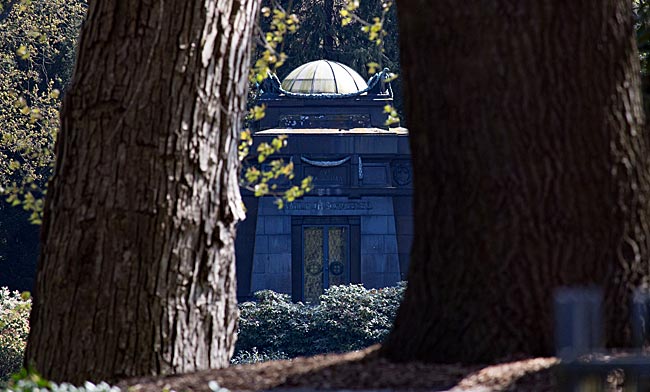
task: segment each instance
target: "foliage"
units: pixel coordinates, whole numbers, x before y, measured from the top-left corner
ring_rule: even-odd
[[[49,381],[41,377],[38,373],[24,369],[13,376],[11,381],[3,391],[10,392],[61,392],[118,392],[121,390],[104,382],[96,384],[86,381],[82,387],[76,387],[67,383],[57,384]]]
[[[281,159],[276,159],[264,164],[267,159],[282,149],[288,141],[285,134],[272,139],[270,143],[265,142],[259,143],[256,149],[256,164],[250,162],[250,149],[254,144],[251,132],[247,125],[251,121],[257,121],[264,117],[266,107],[254,105],[256,97],[255,92],[252,88],[249,103],[250,109],[244,129],[240,135],[240,143],[238,149],[240,160],[244,162],[243,173],[240,177],[240,186],[253,192],[256,197],[271,195],[275,196],[275,202],[278,208],[283,208],[285,202],[291,202],[300,197],[311,190],[312,177],[305,177],[297,186],[291,183],[294,178],[294,167],[293,162],[286,162]],[[251,69],[250,78],[252,82],[258,83],[264,80],[270,72],[276,72],[278,68],[282,66],[287,57],[282,48],[285,38],[290,33],[295,33],[298,29],[299,21],[296,15],[288,12],[278,3],[273,3],[273,8],[266,6],[262,8],[261,12],[264,17],[268,19],[265,31],[258,25],[255,30],[258,36],[259,53]]]
[[[271,160],[268,164],[261,166],[269,157],[278,152],[286,145],[287,135],[276,136],[270,143],[262,142],[257,147],[257,165],[248,162],[249,147],[253,145],[253,141],[250,130],[247,129],[241,133],[241,141],[239,147],[240,159],[244,160],[244,173],[239,185],[253,192],[256,197],[268,195],[274,195],[277,208],[283,208],[285,202],[291,202],[309,192],[312,186],[312,177],[309,176],[301,180],[299,185],[293,185],[289,182],[294,179],[294,167],[293,162],[286,162],[281,159]],[[290,185],[282,185],[283,181]]]
[[[318,59],[327,59],[341,62],[360,72],[366,79],[386,67],[396,74],[400,73],[399,56],[399,42],[396,10],[391,0],[262,0],[268,15],[276,15],[271,10],[278,6],[284,15],[294,12],[296,22],[294,26],[300,21],[300,28],[292,29],[273,49],[274,59],[279,59],[278,66],[267,68],[277,73],[279,65],[286,64],[280,71],[282,77],[300,65]],[[400,123],[399,114],[402,109],[401,82],[393,77],[394,107],[389,108],[386,126]],[[258,57],[262,59],[269,56],[265,39],[259,39]],[[260,32],[274,28],[274,20],[262,20]],[[261,81],[263,75],[257,73],[257,80]],[[251,101],[256,97],[253,93]]]
[[[4,388],[0,387],[0,391],[5,392],[121,392],[120,387],[112,386],[105,382],[97,384],[88,381],[79,387],[66,383],[58,384],[52,382],[45,379],[36,372],[32,370],[27,370],[23,368],[21,371],[13,376],[11,382]],[[227,388],[220,387],[216,381],[208,381],[208,389],[213,392],[229,392]],[[163,387],[162,392],[170,392],[169,387]]]
[[[366,289],[359,285],[335,286],[327,289],[320,299],[320,303],[314,306],[301,303],[292,303],[288,295],[280,294],[268,290],[255,293],[257,302],[247,302],[240,304],[240,320],[236,353],[231,362],[235,364],[254,363],[331,352],[340,352],[361,349],[382,341],[390,330],[405,288],[405,282],[397,286],[381,289]],[[7,381],[10,375],[20,370],[29,327],[28,320],[31,307],[31,298],[16,292],[11,293],[7,288],[0,288],[0,381]],[[31,391],[37,388],[54,391],[117,391],[106,384],[95,385],[88,383],[78,389],[68,384],[57,385],[44,380],[34,373],[23,369],[10,384],[8,391]]]
[[[12,205],[21,205],[32,213],[30,219],[33,223],[40,223],[42,206],[46,183],[52,171],[54,157],[53,148],[59,124],[58,113],[62,91],[70,79],[78,31],[85,13],[86,3],[82,0],[67,1],[63,0],[33,1],[23,0],[9,3],[0,13],[0,109],[0,127],[2,134],[0,141],[0,173],[0,194],[6,196]]]
[[[261,12],[265,18],[270,18],[265,31],[258,24],[256,27],[256,35],[261,53],[256,59],[251,71],[251,80],[260,83],[266,78],[269,72],[274,72],[283,65],[287,56],[282,50],[283,44],[287,33],[295,33],[299,25],[299,20],[296,15],[287,11],[279,3],[273,2],[272,7],[266,6],[262,7]]]
[[[399,72],[399,43],[397,29],[397,17],[395,9],[384,0],[368,0],[358,1],[351,6],[347,0],[283,0],[279,2],[286,8],[294,11],[300,21],[300,29],[286,38],[283,47],[286,54],[284,70],[289,71],[306,62],[318,59],[329,59],[347,64],[367,78],[371,75],[369,64],[376,63],[375,70],[388,67],[395,72]],[[341,11],[350,9],[349,14],[345,17],[341,16]],[[374,45],[368,45],[368,38],[374,38]],[[370,30],[378,34],[377,38],[369,35]],[[381,31],[377,32],[377,25],[381,25]],[[265,0],[268,4],[273,0]]]
[[[301,23],[301,29],[287,38],[284,48],[288,55],[284,61],[287,65],[284,70],[289,71],[306,62],[318,59],[328,59],[344,63],[356,70],[367,79],[375,73],[386,67],[396,74],[400,74],[399,51],[399,39],[396,9],[391,0],[284,0],[283,3],[295,3],[295,12]],[[397,78],[392,84],[394,95],[394,105],[397,113],[402,111],[401,81]],[[389,120],[388,125],[396,123]]]
[[[372,23],[357,14],[357,11],[360,7],[360,0],[347,0],[344,7],[342,7],[339,11],[342,26],[346,26],[354,22],[362,24],[361,31],[367,34],[370,41],[380,47],[383,54],[383,49],[384,39],[388,36],[388,32],[383,28],[392,6],[392,2],[388,0],[383,0],[381,3],[381,15],[372,17]]]
[[[54,156],[53,148],[59,124],[58,113],[62,93],[71,76],[78,31],[85,14],[86,0],[51,0],[39,2],[23,0],[8,3],[0,12],[0,66],[0,129],[4,130],[0,139],[0,169],[0,192],[13,205],[21,205],[31,213],[30,222],[40,223],[46,184],[52,172]],[[398,51],[395,13],[391,3],[384,0],[367,0],[362,3],[337,0],[302,0],[297,6],[298,14],[291,12],[293,0],[269,0],[261,12],[265,18],[257,30],[260,49],[251,71],[251,79],[260,82],[270,70],[276,72],[289,58],[294,66],[317,57],[325,57],[345,62],[358,69],[369,68],[366,77],[384,65],[398,71]],[[280,207],[309,191],[312,184],[308,178],[280,193],[271,181],[283,176],[290,180],[294,177],[292,164],[273,160],[266,171],[251,166],[244,176],[243,186],[251,189],[259,196],[273,193]],[[251,132],[243,131],[240,155],[245,156],[252,145]],[[258,145],[258,159],[265,160],[270,150],[267,144]],[[387,107],[388,124],[397,123],[397,110]],[[250,112],[253,119],[263,115],[263,108],[253,107]],[[342,29],[339,19],[347,8],[348,14],[340,20],[352,29]],[[298,30],[300,15],[306,24],[306,28]],[[376,43],[375,47],[367,45],[365,35]],[[279,139],[272,142],[283,146],[286,141]],[[290,58],[283,49],[293,53]],[[371,16],[379,11],[381,16]],[[279,146],[273,146],[276,153]]]
[[[310,355],[332,352],[341,352],[361,349],[382,341],[390,330],[405,288],[405,283],[401,282],[398,286],[381,289],[366,289],[361,285],[334,286],[326,290],[320,298],[320,304],[314,305],[300,303],[292,303],[288,295],[276,293],[268,290],[255,293],[256,302],[247,302],[240,304],[240,320],[236,353],[236,357],[255,351],[268,355],[279,353],[291,357]]]
[[[7,381],[10,375],[20,370],[23,362],[23,355],[29,331],[29,316],[31,308],[31,300],[27,294],[21,294],[16,291],[11,293],[7,287],[0,287],[0,382]]]
[[[41,222],[42,207],[47,182],[53,170],[55,140],[59,125],[59,108],[62,94],[71,77],[79,28],[83,20],[87,4],[85,0],[75,0],[71,2],[60,0],[50,0],[39,2],[22,0],[7,3],[0,13],[0,93],[0,127],[3,131],[0,140],[0,178],[0,195],[4,195],[12,206],[22,205],[24,209],[31,212],[30,221],[37,224]],[[265,50],[257,61],[252,74],[258,78],[272,68],[274,70],[282,64],[281,56],[276,56],[275,50],[285,34],[297,30],[297,17],[276,7],[272,12],[273,16],[268,33],[263,34]],[[275,161],[271,163],[272,170],[262,172],[256,180],[242,185],[252,187],[259,196],[276,192],[276,186],[269,184],[269,179],[284,176],[293,178],[293,166]],[[301,196],[310,189],[310,180],[306,180],[295,186],[290,187],[277,199],[279,205]],[[245,132],[239,154],[246,155],[252,142],[250,134]],[[250,114],[255,117],[263,115],[263,111],[253,107]],[[285,140],[277,140],[275,147],[275,152],[284,145]],[[259,157],[263,161],[267,156],[261,153]]]
[[[361,31],[367,34],[368,40],[379,48],[381,55],[380,59],[385,56],[385,48],[384,43],[389,34],[385,27],[390,16],[394,24],[397,22],[391,11],[394,13],[393,3],[389,0],[381,0],[381,12],[379,16],[373,16],[371,21],[360,16],[358,12],[361,4],[359,0],[346,0],[345,6],[339,10],[342,26],[347,26],[355,22],[361,25]],[[401,96],[399,93],[395,98],[399,103],[397,108],[392,105],[386,105],[383,110],[388,116],[385,125],[390,126],[400,123],[400,116],[398,113],[401,108]],[[381,60],[378,62],[367,62],[368,74],[374,74],[382,67]],[[397,74],[393,73],[389,81],[393,81],[397,79]],[[393,71],[397,71],[399,65],[395,63]],[[393,38],[397,39],[397,34],[395,33]]]
[[[257,348],[253,347],[251,351],[240,351],[235,354],[231,360],[231,364],[235,365],[248,364],[258,363],[263,362],[274,360],[282,360],[289,359],[289,357],[286,353],[282,352],[259,352]]]

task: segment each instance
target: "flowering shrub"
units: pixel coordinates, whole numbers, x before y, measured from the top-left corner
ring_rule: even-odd
[[[28,321],[31,308],[31,300],[28,294],[21,295],[17,291],[11,292],[5,287],[0,287],[0,382],[7,381],[10,375],[20,370],[23,360],[23,355],[29,331],[29,323]]]
[[[314,355],[324,353],[358,350],[380,342],[386,337],[391,328],[405,288],[405,283],[401,282],[398,286],[381,289],[366,289],[361,285],[334,286],[326,290],[320,299],[320,303],[314,306],[301,303],[292,303],[288,295],[280,294],[267,290],[255,293],[256,302],[247,302],[240,304],[240,323],[235,358],[255,352],[270,357],[279,354],[290,357]]]

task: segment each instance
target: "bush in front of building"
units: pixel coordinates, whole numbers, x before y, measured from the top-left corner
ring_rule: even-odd
[[[256,301],[241,303],[240,314],[239,330],[235,358],[241,358],[256,352],[258,358],[283,356],[289,357],[307,356],[325,353],[359,350],[380,342],[386,337],[390,330],[406,286],[403,281],[398,286],[379,289],[366,289],[361,285],[347,285],[330,287],[320,298],[320,303],[316,305],[300,303],[292,303],[288,295],[266,290],[255,293]]]
[[[239,351],[232,357],[230,362],[234,365],[251,364],[275,360],[281,360],[290,359],[286,353],[280,352],[259,352],[255,346],[251,351]]]
[[[326,290],[317,305],[293,303],[288,295],[266,290],[255,293],[256,301],[241,303],[238,339],[235,355],[232,362],[237,364],[258,362],[335,352],[358,350],[382,341],[390,330],[405,289],[405,282],[397,286],[381,289],[366,289],[360,285],[335,286]],[[0,286],[0,385],[8,380],[10,375],[20,370],[29,329],[29,316],[31,308],[31,299],[27,296]]]
[[[29,316],[31,308],[31,300],[27,294],[22,295],[16,291],[12,292],[6,287],[0,287],[0,384],[7,381],[12,374],[19,371],[22,365],[23,359],[23,355],[26,344],[29,331]]]

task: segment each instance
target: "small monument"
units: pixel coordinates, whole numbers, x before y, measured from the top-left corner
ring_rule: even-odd
[[[378,73],[366,82],[357,72],[338,62],[320,60],[307,63],[293,70],[281,83],[275,75],[270,75],[261,85],[262,92],[257,104],[266,106],[265,116],[253,125],[255,143],[268,141],[279,135],[288,135],[288,144],[277,157],[293,163],[296,181],[312,175],[314,189],[304,197],[278,210],[271,197],[257,198],[243,188],[242,195],[247,208],[247,219],[239,224],[236,244],[237,260],[238,295],[241,300],[250,299],[255,291],[267,289],[290,294],[295,301],[316,302],[326,288],[338,284],[361,283],[368,288],[379,288],[393,285],[406,278],[413,231],[412,201],[413,197],[412,176],[407,129],[386,126],[385,106],[392,104],[393,98],[387,70]]]

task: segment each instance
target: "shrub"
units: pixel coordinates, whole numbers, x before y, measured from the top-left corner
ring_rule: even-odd
[[[292,303],[288,295],[276,293],[269,290],[255,292],[256,302],[247,302],[240,304],[240,314],[238,338],[235,357],[240,352],[246,351],[251,352],[255,349],[265,353],[284,352],[290,357],[300,356],[306,347],[315,339],[310,334],[312,333],[313,307],[300,303]]]
[[[67,383],[57,384],[49,381],[43,378],[37,373],[22,369],[19,373],[15,374],[6,389],[0,389],[2,392],[120,392],[120,389],[103,382],[96,384],[89,382],[85,382],[83,386],[77,387]]]
[[[238,338],[235,358],[255,352],[262,356],[306,356],[332,352],[343,352],[361,349],[382,341],[387,335],[391,328],[405,288],[405,283],[401,282],[398,286],[381,289],[366,289],[361,285],[334,286],[326,290],[317,305],[309,305],[301,303],[292,303],[288,295],[280,294],[267,290],[255,293],[256,301],[241,303],[240,308],[240,318]]]
[[[11,374],[19,371],[22,365],[23,359],[23,355],[29,331],[29,316],[31,308],[31,300],[28,294],[21,295],[16,291],[11,293],[7,287],[0,287],[0,383],[8,380]]]
[[[233,357],[230,362],[234,365],[250,364],[269,361],[274,360],[280,360],[289,359],[289,357],[286,353],[282,352],[259,352],[255,346],[251,351],[238,351]]]
[[[326,353],[359,350],[384,340],[390,330],[405,289],[405,283],[401,282],[398,286],[381,289],[366,289],[361,285],[334,286],[326,290],[317,306],[300,303],[292,303],[289,296],[268,290],[255,293],[256,302],[247,302],[240,304],[240,319],[236,351],[231,363],[236,364],[252,363]],[[28,320],[31,307],[31,300],[28,295],[22,295],[2,287],[0,291],[0,384],[7,381],[12,373],[20,371],[29,328]],[[62,391],[72,387],[62,384]],[[24,380],[28,384],[34,380]]]
[[[318,338],[314,343],[314,350],[320,352],[338,352],[358,350],[383,341],[390,331],[403,295],[405,284],[401,284],[396,287],[391,287],[377,290],[373,289],[369,290],[360,285],[336,286],[329,289],[320,297],[320,303],[315,309],[313,322]]]

